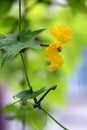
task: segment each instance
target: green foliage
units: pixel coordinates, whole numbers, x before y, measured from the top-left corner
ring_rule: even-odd
[[[5,53],[3,57],[2,66],[8,61],[14,58],[18,53],[24,49],[28,48],[41,49],[41,47],[37,42],[35,39],[36,36],[40,33],[44,31],[44,29],[39,30],[31,32],[29,29],[25,29],[27,30],[22,30],[22,31],[17,34],[19,35],[14,34],[10,34],[5,37],[6,38],[0,39],[0,49],[4,49],[5,51]]]
[[[8,34],[9,33],[13,33],[15,30],[16,32],[16,30],[18,26],[17,27],[18,23],[18,19],[13,16],[9,16],[5,15],[7,16],[3,19],[2,20],[1,26],[0,27],[1,29],[0,30],[3,31],[4,31]],[[9,27],[9,25],[10,25],[10,26]],[[7,31],[6,32],[6,30],[7,30]]]
[[[5,1],[1,0],[0,1],[0,15],[8,12],[12,5],[14,1],[12,0],[3,0]]]
[[[12,104],[8,105],[5,107],[4,106],[3,113],[7,116],[5,117],[9,120],[14,120],[15,119],[20,120],[22,116],[22,109],[14,104],[13,106],[13,104],[11,105]]]
[[[15,105],[7,105],[3,110],[4,115],[5,114],[8,114],[14,112],[18,111],[17,110],[17,106]]]
[[[80,1],[76,0],[67,0],[69,4],[70,8],[71,6],[72,12],[76,13],[80,12],[84,12],[87,13],[87,7],[86,3],[87,5],[87,0],[78,0]]]
[[[8,120],[12,120],[17,119],[18,120],[22,120],[25,116],[26,114],[26,123],[30,126],[35,130],[38,130],[36,129],[41,130],[42,130],[46,124],[47,122],[47,118],[46,114],[41,111],[38,109],[33,109],[31,105],[28,103],[25,104],[27,105],[22,107],[15,105],[10,105],[6,106],[3,110],[3,112],[6,116]]]
[[[32,92],[29,90],[23,91],[15,95],[14,98],[19,98],[23,100],[33,99],[38,96],[45,91],[45,88],[42,88],[36,91]]]
[[[30,126],[31,126],[33,130],[38,130],[36,129],[41,130],[45,127],[45,126],[47,122],[47,115],[38,109],[33,109],[29,104],[26,108],[26,123]]]

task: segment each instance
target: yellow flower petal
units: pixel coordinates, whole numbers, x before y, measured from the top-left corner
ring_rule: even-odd
[[[72,36],[72,32],[70,28],[69,27],[65,25],[60,25],[62,26],[53,27],[51,30],[51,32],[55,39],[56,37],[57,41],[64,43],[65,43],[71,40]]]
[[[63,63],[63,61],[61,57],[58,53],[58,49],[57,51],[58,47],[60,47],[61,43],[62,42],[55,42],[57,43],[53,43],[49,45],[50,46],[46,48],[46,59],[52,64],[50,65],[46,68],[50,71],[53,71],[59,68]]]

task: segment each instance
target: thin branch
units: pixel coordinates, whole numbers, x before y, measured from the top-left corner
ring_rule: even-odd
[[[53,117],[44,109],[42,107],[38,108],[40,109],[46,114],[57,124],[65,130],[70,130],[66,128]]]
[[[29,87],[32,92],[32,87],[29,80],[26,68],[25,62],[24,58],[23,53],[20,53],[22,61],[24,68],[26,79]]]
[[[22,20],[21,13],[21,0],[19,0],[19,31],[21,31],[21,21],[22,23],[21,18]]]
[[[21,99],[13,103],[12,103],[6,107],[8,107],[8,108],[19,102],[21,102]]]

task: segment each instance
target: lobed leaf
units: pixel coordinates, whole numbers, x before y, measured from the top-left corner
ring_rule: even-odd
[[[0,49],[2,49],[6,50],[7,46],[17,43],[17,35],[15,34],[10,34],[8,35],[4,38],[0,39]]]
[[[21,41],[24,41],[34,38],[45,30],[46,29],[35,30],[37,31],[32,31],[28,29],[24,30],[23,30],[18,33],[18,37],[19,35],[21,37]]]
[[[24,49],[30,48],[37,49],[41,49],[41,47],[35,39],[35,37],[45,30],[46,29],[37,30],[32,32],[28,29],[26,29],[21,31],[17,34],[19,35],[15,34],[10,34],[8,35],[4,38],[0,39],[0,49],[6,50],[5,51],[5,52],[3,56],[2,65],[2,66],[8,61],[14,58],[18,53]]]

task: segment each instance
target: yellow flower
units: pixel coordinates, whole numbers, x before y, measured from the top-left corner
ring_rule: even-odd
[[[61,43],[59,42],[55,42],[57,43],[53,43],[49,45],[50,46],[46,48],[46,59],[51,62],[51,66],[50,64],[47,68],[49,71],[53,71],[59,68],[63,63],[63,61],[61,57],[58,53],[58,47],[59,47]]]
[[[46,49],[46,58],[51,64],[46,68],[50,71],[53,71],[59,68],[63,63],[62,57],[57,53],[61,51],[62,51],[63,48],[66,42],[70,41],[72,37],[72,33],[70,28],[64,25],[60,25],[62,26],[53,27],[51,30],[51,34],[57,39],[57,42],[54,42],[49,45]]]
[[[72,32],[70,28],[69,27],[65,25],[61,25],[61,26],[54,27],[51,29],[51,33],[54,37],[55,39],[56,37],[57,41],[59,41],[65,43],[71,40],[72,36]]]

